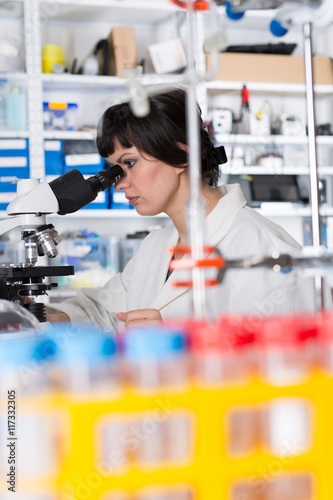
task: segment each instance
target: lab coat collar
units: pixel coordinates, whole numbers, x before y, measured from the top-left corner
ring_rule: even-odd
[[[246,200],[238,183],[233,185],[224,185],[217,188],[222,195],[222,197],[212,211],[205,219],[204,234],[204,241],[210,246],[216,247],[224,238],[230,229],[237,214],[246,204]],[[162,252],[161,259],[159,263],[161,271],[158,275],[159,276],[153,287],[157,294],[151,305],[152,308],[160,310],[181,295],[188,292],[190,289],[186,287],[173,288],[171,283],[174,279],[173,273],[167,282],[164,281],[167,273],[171,255],[166,252]],[[175,246],[178,240],[178,233],[173,226],[166,234],[165,248]]]

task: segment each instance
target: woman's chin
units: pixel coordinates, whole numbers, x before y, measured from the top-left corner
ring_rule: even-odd
[[[139,207],[135,206],[135,209],[139,215],[144,216],[155,216],[160,214],[161,212],[159,211],[147,208],[146,209],[143,207]]]

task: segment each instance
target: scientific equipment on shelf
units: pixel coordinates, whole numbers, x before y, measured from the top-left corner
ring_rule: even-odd
[[[76,117],[78,106],[79,105],[75,103],[57,102],[43,102],[43,118],[44,130],[54,130],[69,131],[73,131],[77,130]]]

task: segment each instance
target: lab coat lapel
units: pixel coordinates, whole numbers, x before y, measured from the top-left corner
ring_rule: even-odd
[[[234,219],[239,211],[247,204],[239,185],[223,186],[220,189],[223,195],[215,209],[206,217],[204,231],[206,240],[210,246],[217,247],[229,231]],[[160,280],[153,287],[157,294],[152,303],[152,308],[157,309],[161,309],[181,295],[190,291],[189,287],[179,287],[175,288],[171,286],[173,275],[169,280],[163,284]],[[161,260],[161,265],[164,265],[167,273],[168,264],[170,260],[170,256],[164,251],[165,255]],[[170,241],[169,247],[176,244],[178,234],[176,233]],[[166,274],[161,273],[160,278],[165,279]]]

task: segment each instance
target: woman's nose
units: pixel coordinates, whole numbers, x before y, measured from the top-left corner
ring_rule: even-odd
[[[119,191],[129,187],[130,186],[130,182],[129,180],[127,171],[124,168],[124,176],[119,179],[114,185],[114,187],[115,191]]]

